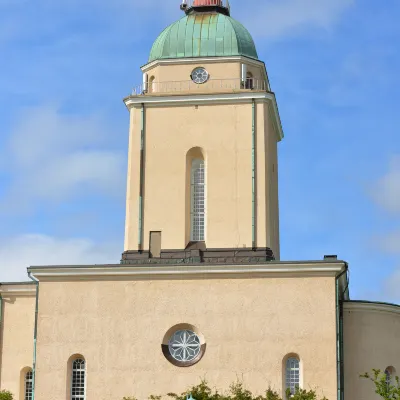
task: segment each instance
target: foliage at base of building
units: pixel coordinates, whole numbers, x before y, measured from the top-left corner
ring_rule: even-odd
[[[298,389],[292,394],[289,389],[284,399],[282,397],[279,393],[270,387],[266,390],[264,395],[255,396],[248,390],[244,386],[242,382],[236,382],[231,385],[227,393],[220,393],[217,389],[212,390],[208,385],[207,380],[202,380],[200,384],[192,387],[179,395],[174,393],[168,393],[167,395],[171,400],[287,400],[285,399],[296,400],[318,400],[318,397],[315,391],[311,390]],[[163,396],[150,395],[149,400],[161,400]],[[133,396],[131,397],[125,397],[121,400],[138,400]],[[320,400],[327,400],[325,397]]]
[[[400,400],[400,379],[398,376],[388,379],[388,376],[379,369],[373,369],[371,373],[365,373],[359,377],[367,379],[374,383],[375,387],[375,393],[379,395],[382,399],[387,400]]]
[[[6,390],[1,390],[0,393],[0,400],[14,400],[14,397],[12,393]]]

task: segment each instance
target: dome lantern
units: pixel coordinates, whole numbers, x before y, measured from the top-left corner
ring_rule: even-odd
[[[230,15],[230,9],[229,0],[182,0],[182,3],[180,7],[187,15],[196,12],[210,12],[215,11],[224,14],[228,16]]]

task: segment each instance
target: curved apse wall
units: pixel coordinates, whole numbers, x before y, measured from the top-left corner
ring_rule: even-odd
[[[344,352],[344,392],[346,400],[377,400],[377,396],[372,382],[359,378],[360,373],[371,372],[372,368],[381,369],[383,373],[387,367],[391,366],[400,372],[400,306],[383,303],[377,303],[358,301],[350,301],[343,304]]]

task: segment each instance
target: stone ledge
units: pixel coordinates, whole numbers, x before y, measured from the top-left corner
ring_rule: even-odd
[[[253,249],[249,248],[237,249],[239,248],[211,249],[202,248],[193,249],[189,245],[187,249],[177,250],[162,250],[160,257],[156,258],[151,256],[149,251],[125,251],[122,255],[121,264],[126,265],[170,264],[212,264],[216,265],[227,264],[257,264],[270,262],[275,260],[272,250],[268,248],[259,248]]]

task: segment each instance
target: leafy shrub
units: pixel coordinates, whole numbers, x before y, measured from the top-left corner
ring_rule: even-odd
[[[374,383],[375,387],[375,393],[379,395],[382,399],[387,400],[400,400],[400,382],[399,377],[394,377],[391,382],[387,382],[386,374],[381,372],[381,370],[377,369],[373,369],[372,373],[365,373],[359,377],[367,379]]]
[[[14,398],[12,393],[6,390],[1,390],[0,393],[0,400],[13,400]]]
[[[244,387],[243,383],[238,381],[230,385],[229,390],[225,393],[219,393],[218,390],[212,390],[208,385],[206,380],[202,380],[199,384],[190,388],[181,394],[169,393],[166,395],[173,400],[185,400],[189,399],[198,400],[283,400],[279,394],[270,387],[266,390],[265,395],[255,396],[248,390]],[[311,390],[309,391],[301,389],[297,389],[293,396],[289,391],[286,398],[292,400],[318,400],[317,397],[316,392]],[[148,400],[161,400],[162,396],[157,396],[151,395]],[[137,400],[133,397],[124,397],[123,400]],[[327,400],[325,397],[321,400]]]
[[[311,390],[308,391],[303,389],[297,388],[294,394],[291,394],[289,388],[286,392],[286,396],[288,399],[295,400],[317,400],[317,395],[315,391]],[[328,400],[324,396],[322,400]]]

